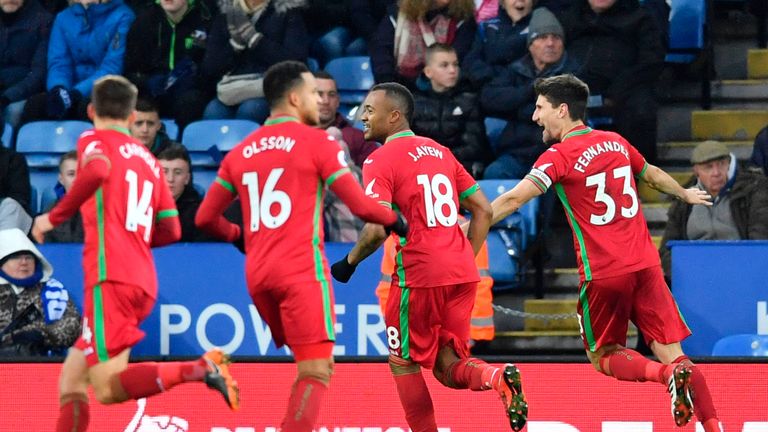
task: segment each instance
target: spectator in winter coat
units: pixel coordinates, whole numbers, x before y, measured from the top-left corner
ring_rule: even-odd
[[[715,141],[705,141],[697,146],[692,153],[691,161],[695,178],[686,186],[699,188],[708,192],[713,198],[713,206],[692,206],[680,201],[673,202],[668,212],[668,219],[660,249],[663,267],[667,277],[671,279],[671,253],[666,243],[671,240],[768,240],[768,179],[760,172],[738,167],[736,158],[723,143]]]
[[[35,120],[54,119],[76,119],[87,120],[86,108],[90,98],[94,80],[109,74],[123,74],[123,65],[128,31],[135,17],[133,11],[120,0],[76,0],[67,8],[58,14],[54,21],[48,48],[47,93],[32,96],[25,106],[22,116],[22,123]]]
[[[414,90],[416,81],[424,66],[426,48],[436,42],[454,46],[460,62],[469,50],[475,36],[476,24],[474,18],[474,0],[401,0],[399,7],[391,6],[378,28],[374,38],[370,41],[369,50],[376,83],[396,81]]]
[[[4,113],[4,119],[15,128],[19,126],[24,104],[29,97],[45,90],[46,62],[48,43],[53,18],[40,4],[37,0],[6,0],[0,2],[0,113]]]
[[[63,285],[51,277],[53,273],[53,267],[21,230],[16,229],[0,230],[0,331],[6,330],[0,337],[0,355],[25,356],[36,355],[63,354],[68,347],[72,345],[81,332],[80,314]]]
[[[78,211],[74,216],[56,227],[45,235],[46,242],[55,243],[82,243],[84,240],[84,231],[82,223],[82,217]],[[74,150],[63,155],[60,160],[59,167],[58,181],[54,188],[57,195],[57,203],[69,191],[76,177],[77,165],[77,152]],[[43,211],[48,212],[56,203],[56,201]]]
[[[201,74],[201,65],[204,57],[207,39],[214,16],[202,0],[161,0],[156,4],[149,7],[139,14],[128,35],[125,63],[125,76],[138,87],[140,92],[154,99],[159,105],[161,118],[173,118],[181,130],[189,123],[201,118],[206,105],[213,95],[213,83]]]
[[[471,49],[464,59],[462,65],[465,77],[478,88],[489,81],[503,69],[526,54],[528,29],[535,0],[500,0],[498,14],[495,18],[480,22]]]
[[[476,178],[481,178],[484,167],[492,157],[487,142],[484,125],[477,94],[462,89],[459,85],[459,63],[455,50],[449,45],[437,43],[427,48],[424,72],[430,83],[429,88],[415,92],[415,109],[411,126],[416,134],[428,137],[449,148],[466,170]]]
[[[269,66],[284,60],[306,61],[310,42],[301,8],[307,4],[302,0],[222,0],[220,6],[221,14],[214,20],[203,63],[203,73],[218,82],[226,74],[234,75],[251,74],[263,75]],[[204,113],[206,119],[236,118],[252,120],[261,123],[270,113],[259,81],[249,85],[251,93],[247,98],[234,98],[222,94],[222,89],[217,86],[217,96],[207,106]]]
[[[511,65],[501,70],[497,76],[483,87],[480,98],[481,106],[486,114],[508,120],[495,148],[496,160],[487,167],[484,175],[485,179],[522,179],[529,171],[536,158],[547,148],[542,141],[542,128],[532,121],[536,98],[532,85],[536,79],[571,72],[576,68],[564,50],[563,29],[554,15],[545,8],[538,8],[533,12],[528,35],[528,54]]]
[[[623,136],[642,153],[649,163],[656,163],[656,120],[657,106],[654,94],[654,86],[663,67],[665,50],[657,20],[646,8],[639,7],[638,0],[577,0],[560,18],[565,31],[568,52],[580,66],[577,75],[589,85],[591,97],[600,108],[590,109],[590,116],[610,116],[614,121],[610,127]]]

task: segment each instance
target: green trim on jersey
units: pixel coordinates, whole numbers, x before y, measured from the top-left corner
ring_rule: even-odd
[[[529,174],[524,177],[524,178],[529,180],[533,182],[537,188],[539,188],[543,194],[544,193],[547,192],[547,188],[545,184],[535,177]]]
[[[156,217],[156,221],[159,221],[166,218],[171,217],[178,217],[179,213],[177,209],[168,209],[166,210],[162,210],[157,213]]]
[[[105,226],[104,215],[103,188],[99,187],[95,194],[98,240],[98,283],[107,279],[107,269],[106,252],[104,226]]]
[[[94,322],[93,323],[95,340],[94,340],[97,356],[100,362],[105,362],[109,360],[106,341],[104,314],[102,289],[101,284],[96,284],[93,289]]]
[[[131,136],[131,133],[129,129],[121,126],[111,125],[106,127],[106,129],[110,129],[124,134],[130,136]]]
[[[643,167],[640,173],[638,174],[638,178],[643,179],[644,179],[644,176],[648,167],[648,163],[646,162],[645,162]]]
[[[214,181],[219,184],[234,194],[236,191],[233,185],[228,182],[217,176]]]
[[[386,138],[385,143],[385,144],[391,141],[392,140],[403,137],[411,137],[415,136],[415,133],[410,130],[406,130],[394,134]]]
[[[331,174],[326,180],[325,183],[329,188],[332,184],[334,182],[342,175],[352,171],[348,167],[344,167]]]
[[[580,290],[579,297],[582,307],[582,316],[584,336],[585,336],[587,343],[591,352],[596,352],[596,343],[591,323],[589,307],[586,291],[590,281],[583,282]]]
[[[322,291],[322,296],[324,316],[324,321],[328,340],[335,341],[334,325],[330,299],[330,286],[328,280],[325,275],[322,253],[320,247],[321,243],[320,234],[320,217],[323,199],[323,183],[319,181],[316,196],[315,208],[313,216],[313,231],[312,242],[313,258],[315,270],[315,276],[321,287]]]
[[[589,127],[585,127],[587,128],[576,131],[572,131],[566,134],[561,140],[561,142],[562,142],[571,137],[576,136],[583,135],[589,133],[593,131],[593,129]]]
[[[401,355],[403,359],[409,359],[410,357],[409,310],[409,304],[410,288],[405,288],[403,287],[401,291],[400,304],[400,314],[399,323],[400,329]]]
[[[391,209],[393,207],[391,203],[386,201],[378,201],[378,203],[382,205]]]
[[[584,270],[585,281],[591,281],[592,279],[591,269],[589,261],[584,238],[580,227],[576,219],[563,188],[559,182],[554,185],[557,194],[565,209],[572,226],[574,234],[576,235],[579,246],[581,256]]]
[[[475,184],[460,194],[459,199],[461,201],[473,194],[479,190],[479,184]]]
[[[273,125],[278,124],[289,122],[299,122],[299,120],[295,117],[287,115],[281,115],[283,116],[272,117],[268,118],[264,123],[265,126]]]
[[[404,289],[406,286],[406,277],[403,263],[402,254],[402,249],[406,246],[407,242],[406,238],[402,237],[398,237],[401,248],[397,253],[395,258],[397,266],[396,270],[399,279],[398,284],[399,287]]]

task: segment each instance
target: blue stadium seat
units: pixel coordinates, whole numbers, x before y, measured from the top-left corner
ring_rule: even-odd
[[[308,57],[306,63],[308,67],[313,73],[319,71],[320,69],[319,61],[314,58],[310,57]]]
[[[34,169],[30,171],[30,182],[32,187],[33,195],[31,203],[32,210],[35,214],[43,212],[48,209],[51,204],[56,201],[56,195],[54,188],[58,181],[58,170],[50,170],[42,171]]]
[[[706,0],[676,0],[671,2],[671,8],[669,22],[669,50],[665,62],[686,64],[691,63],[697,58],[697,54],[705,48],[706,40],[706,31],[707,17]]]
[[[488,235],[489,270],[494,281],[494,289],[499,290],[521,286],[523,282],[523,256],[525,251],[535,239],[538,233],[538,226],[539,198],[534,198],[517,211],[493,226]],[[481,180],[477,183],[490,201],[517,185],[521,180]]]
[[[12,148],[13,146],[12,138],[13,136],[13,129],[12,125],[6,122],[4,128],[2,135],[2,143],[1,145],[7,148]]]
[[[189,124],[183,131],[182,143],[188,149],[193,166],[217,166],[223,154],[232,149],[251,133],[260,127],[259,123],[247,120],[225,119],[223,120],[201,120]]]
[[[193,172],[193,185],[197,191],[204,195],[210,187],[217,175],[217,170],[211,169],[194,169]]]
[[[60,156],[68,151],[76,149],[77,141],[81,133],[93,127],[91,123],[80,121],[40,121],[25,124],[19,131],[16,142],[16,150],[24,154],[30,167],[35,168],[50,168],[58,166]]]
[[[374,85],[374,79],[371,66],[370,58],[366,56],[356,56],[337,58],[332,60],[326,64],[325,70],[334,77],[342,104],[358,104],[362,102],[367,94],[368,90]]]
[[[534,198],[517,211],[495,225],[494,228],[502,228],[523,225],[526,236],[523,246],[527,246],[532,239],[535,238],[538,232],[538,224],[539,202],[538,198]],[[479,180],[478,184],[489,201],[493,201],[496,197],[513,188],[522,180]]]
[[[161,121],[165,127],[165,131],[169,138],[173,140],[178,140],[178,126],[175,121],[176,120],[170,119],[162,119]]]
[[[507,121],[502,119],[491,117],[486,117],[484,121],[486,132],[486,134],[492,149],[495,151],[498,146],[498,142],[504,129],[507,125]]]
[[[724,337],[717,341],[713,347],[712,356],[739,356],[762,357],[768,357],[768,335],[746,334],[739,334]]]

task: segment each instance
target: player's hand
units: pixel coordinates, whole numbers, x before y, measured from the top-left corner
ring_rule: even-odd
[[[711,195],[707,192],[703,190],[696,188],[690,188],[685,190],[685,193],[680,198],[685,202],[692,205],[698,205],[713,206]]]
[[[51,231],[54,227],[50,221],[49,217],[49,213],[45,213],[36,217],[33,224],[32,231],[32,235],[35,240],[38,244],[44,244],[44,237],[47,232]]]
[[[331,273],[334,279],[340,282],[347,283],[350,279],[356,269],[357,265],[350,264],[348,261],[348,255],[345,255],[342,259],[335,263],[331,267]]]
[[[407,236],[409,229],[408,223],[404,217],[399,211],[395,210],[396,216],[396,221],[390,225],[385,227],[385,231],[387,235],[391,234],[393,232],[399,236],[403,238]]]

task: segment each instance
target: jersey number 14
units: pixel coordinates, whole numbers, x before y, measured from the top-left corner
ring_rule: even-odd
[[[125,226],[126,230],[130,232],[137,232],[139,226],[144,227],[144,233],[143,238],[145,242],[149,243],[154,211],[151,205],[151,201],[153,190],[153,183],[144,179],[140,195],[139,193],[139,182],[137,173],[129,168],[124,176],[128,184],[128,197],[126,213]]]

